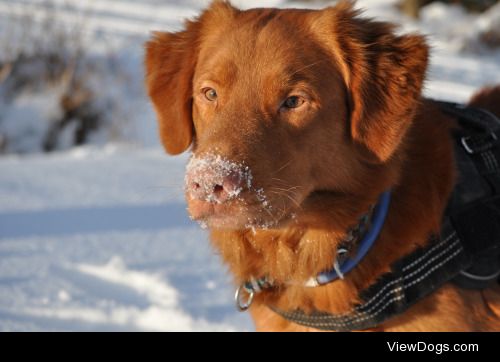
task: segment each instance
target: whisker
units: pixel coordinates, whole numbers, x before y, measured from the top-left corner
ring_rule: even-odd
[[[270,190],[269,192],[275,194],[279,196],[284,196],[291,200],[295,205],[298,209],[302,209],[301,205],[299,204],[297,200],[296,200],[290,195],[286,193],[274,191]]]
[[[286,204],[284,198],[281,198],[282,207],[281,210],[280,219],[282,219],[286,214]]]
[[[271,178],[272,181],[276,182],[279,186],[290,187],[291,185],[286,181],[281,179],[275,178]]]
[[[287,162],[277,170],[273,172],[272,176],[273,175],[274,175],[279,172],[281,171],[290,165],[292,161],[292,159],[291,159]]]
[[[264,209],[273,220],[273,223],[276,224],[278,223],[279,219],[277,219],[265,206]]]
[[[299,204],[297,200],[296,200],[291,196],[287,194],[283,194],[287,197],[296,205],[298,209],[301,209],[302,208],[300,204]]]
[[[277,187],[273,187],[270,189],[273,189],[279,191],[290,192],[290,191],[302,188],[301,186],[294,186],[286,189]]]

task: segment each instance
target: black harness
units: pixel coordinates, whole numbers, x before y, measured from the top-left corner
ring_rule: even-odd
[[[463,288],[474,289],[483,289],[499,281],[500,265],[500,120],[488,111],[447,102],[437,102],[443,111],[457,118],[462,128],[454,132],[455,146],[455,156],[459,173],[458,179],[446,209],[440,236],[433,236],[426,248],[420,248],[399,260],[391,266],[391,272],[383,275],[372,285],[360,293],[361,303],[345,314],[333,314],[317,311],[309,314],[300,310],[292,311],[284,311],[271,306],[274,311],[289,320],[298,324],[324,330],[346,331],[361,330],[375,327],[390,318],[402,313],[417,302],[450,281]]]

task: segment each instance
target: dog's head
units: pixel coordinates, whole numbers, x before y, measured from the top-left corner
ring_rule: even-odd
[[[177,155],[191,147],[193,153],[186,172],[186,193],[189,211],[193,218],[204,221],[210,226],[233,228],[277,226],[306,211],[311,199],[320,192],[358,194],[374,187],[373,194],[384,191],[384,166],[390,164],[402,142],[413,117],[418,102],[426,68],[428,51],[423,38],[417,35],[395,35],[392,25],[361,18],[348,1],[324,10],[266,9],[238,10],[226,2],[215,1],[197,20],[187,22],[185,30],[174,33],[156,33],[146,45],[146,85],[157,114],[161,138],[166,151]]]

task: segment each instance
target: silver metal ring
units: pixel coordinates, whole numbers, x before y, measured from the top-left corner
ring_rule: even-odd
[[[235,293],[235,301],[237,309],[241,312],[246,311],[251,305],[253,301],[254,296],[255,292],[248,292],[244,287],[244,285],[240,285],[242,286],[238,287]],[[244,299],[244,294],[245,292],[248,296],[245,301]]]

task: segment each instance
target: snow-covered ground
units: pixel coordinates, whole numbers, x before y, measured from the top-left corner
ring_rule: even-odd
[[[183,172],[188,156],[166,157],[156,141],[154,114],[140,91],[142,43],[150,31],[160,29],[171,30],[180,29],[183,18],[194,16],[208,1],[170,1],[94,0],[90,2],[55,0],[63,5],[61,19],[73,24],[83,11],[87,12],[86,30],[91,39],[100,39],[101,50],[110,44],[133,76],[135,91],[119,95],[134,94],[134,99],[123,101],[133,105],[126,110],[135,122],[129,134],[135,135],[134,146],[113,143],[103,146],[87,146],[53,154],[12,155],[0,157],[0,330],[253,330],[248,314],[239,314],[233,307],[231,278],[210,246],[205,232],[187,218],[182,190]],[[420,23],[405,19],[392,7],[396,0],[360,0],[357,4],[366,8],[368,15],[403,23],[403,30],[419,30],[429,35],[434,48],[426,95],[464,102],[479,86],[500,82],[500,54],[475,49],[476,53],[460,51],[473,45],[475,35],[491,18],[466,15],[458,8],[449,9],[437,3],[425,8]],[[4,20],[28,11],[36,13],[40,8],[40,0],[0,0],[0,30]],[[248,1],[233,1],[238,6],[287,6],[284,1]],[[307,6],[294,1],[291,6]],[[324,3],[308,3],[318,8]],[[26,107],[37,107],[28,100]]]
[[[214,252],[210,249],[206,234],[187,217],[182,192],[183,168],[187,157],[167,158],[160,149],[131,149],[124,147],[109,146],[104,149],[84,148],[65,153],[27,157],[7,156],[0,161],[0,330],[252,330],[248,316],[237,313],[233,305],[231,281]]]

